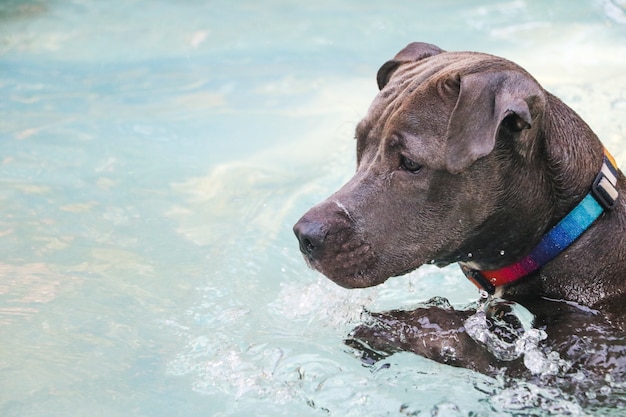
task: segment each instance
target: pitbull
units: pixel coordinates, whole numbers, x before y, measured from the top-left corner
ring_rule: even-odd
[[[429,43],[411,43],[380,68],[376,77],[380,91],[356,129],[356,173],[343,187],[307,212],[293,227],[306,262],[343,288],[371,287],[430,263],[442,267],[456,262],[485,296],[476,307],[458,311],[441,303],[427,304],[414,310],[375,313],[351,334],[350,344],[372,353],[384,355],[408,350],[440,362],[495,375],[504,368],[513,374],[536,374],[521,357],[504,357],[469,330],[468,321],[481,312],[485,318],[485,328],[504,341],[514,343],[527,331],[513,312],[520,305],[532,315],[532,328],[542,330],[544,339],[536,346],[546,355],[557,352],[564,373],[626,380],[626,179],[600,141],[578,114],[546,90],[525,69],[503,58],[477,52],[447,52]]]

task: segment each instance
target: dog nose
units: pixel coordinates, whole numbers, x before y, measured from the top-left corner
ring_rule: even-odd
[[[315,258],[322,248],[323,246],[326,234],[321,223],[314,221],[310,221],[303,218],[297,222],[293,228],[293,230],[299,242],[300,250],[303,254],[311,258]]]

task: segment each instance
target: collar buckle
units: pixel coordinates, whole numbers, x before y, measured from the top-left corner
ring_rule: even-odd
[[[611,210],[615,207],[619,194],[616,187],[617,183],[617,171],[609,159],[605,156],[602,168],[595,179],[592,188],[592,193],[595,199],[606,209]]]
[[[461,268],[466,277],[478,287],[482,289],[492,296],[495,292],[496,288],[480,271],[472,269],[465,265],[460,263]]]

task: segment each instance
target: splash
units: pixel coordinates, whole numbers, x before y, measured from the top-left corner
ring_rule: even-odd
[[[522,357],[524,365],[533,375],[556,375],[566,371],[572,366],[567,361],[563,360],[557,352],[549,350],[542,346],[542,342],[548,337],[545,331],[533,327],[534,316],[520,304],[499,299],[487,299],[477,313],[468,318],[465,323],[466,331],[474,340],[487,348],[497,359],[507,362],[515,360]]]
[[[509,386],[495,392],[490,401],[495,410],[516,415],[536,415],[538,410],[542,410],[542,415],[574,416],[581,417],[585,417],[589,416],[577,401],[569,396],[564,394],[559,388],[539,385],[524,381],[508,381]]]

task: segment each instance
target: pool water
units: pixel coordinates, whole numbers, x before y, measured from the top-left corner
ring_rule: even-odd
[[[542,387],[519,381],[513,383],[434,363],[411,354],[399,354],[368,367],[342,342],[366,310],[406,308],[440,294],[459,307],[476,300],[477,292],[456,267],[425,267],[373,289],[343,290],[305,266],[290,228],[299,217],[349,178],[355,167],[353,130],[376,93],[375,75],[379,66],[412,40],[428,41],[448,50],[478,50],[504,56],[521,64],[585,118],[624,168],[626,164],[626,6],[624,0],[555,1],[513,0],[393,2],[353,1],[186,1],[4,0],[0,9],[0,416],[384,416],[623,415],[620,409],[588,409],[557,387]]]

